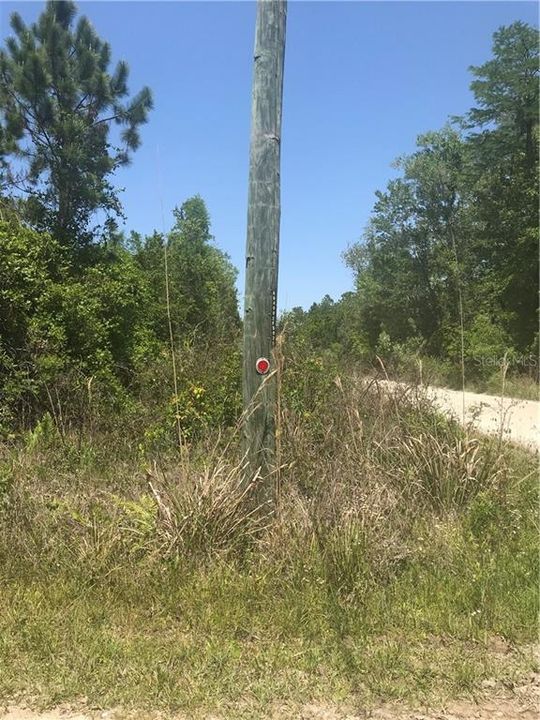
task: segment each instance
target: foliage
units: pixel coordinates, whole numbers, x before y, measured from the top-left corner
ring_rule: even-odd
[[[343,256],[355,275],[355,293],[346,293],[337,303],[326,297],[307,312],[293,310],[286,319],[294,335],[318,353],[324,350],[379,367],[379,356],[388,368],[411,374],[419,360],[438,359],[449,381],[463,360],[469,382],[487,381],[504,356],[510,360],[510,377],[524,373],[524,364],[515,359],[537,355],[538,288],[538,39],[536,30],[520,22],[499,29],[493,36],[493,58],[478,67],[471,68],[474,78],[470,86],[477,106],[441,130],[418,136],[416,152],[395,161],[400,175],[388,183],[386,190],[377,192],[373,212],[362,242],[352,245]]]
[[[0,242],[6,270],[0,295],[1,311],[7,321],[0,331],[0,345],[2,349],[3,369],[0,378],[5,413],[13,412],[24,425],[47,408],[63,428],[84,411],[81,406],[91,399],[93,381],[98,394],[106,389],[118,398],[121,393],[121,381],[128,381],[137,326],[144,322],[145,282],[133,259],[126,251],[103,252],[100,263],[76,272],[64,250],[51,238],[13,223],[3,223],[0,229]]]
[[[515,348],[522,351],[529,346],[538,327],[538,298],[533,290],[538,284],[538,143],[539,139],[538,30],[521,22],[517,22],[509,26],[500,28],[493,36],[493,58],[480,66],[471,68],[476,79],[470,84],[477,104],[464,119],[465,128],[471,130],[467,139],[473,159],[475,202],[478,208],[480,256],[478,261],[489,268],[488,282],[501,312],[501,323],[510,334]]]
[[[164,340],[169,340],[169,329],[165,281],[165,251],[167,255],[168,264],[170,315],[174,337],[181,338],[189,334],[204,338],[211,337],[217,340],[235,335],[239,328],[239,320],[235,282],[237,273],[226,254],[211,244],[210,219],[204,200],[198,195],[186,200],[179,209],[174,209],[175,223],[166,240],[156,233],[144,239],[136,235],[131,240],[137,261],[150,279],[154,299],[153,326],[158,337]]]
[[[277,514],[263,525],[243,501],[242,462],[229,436],[219,443],[211,432],[181,458],[140,462],[127,445],[113,444],[99,461],[73,460],[70,435],[58,444],[51,421],[43,421],[24,447],[0,445],[0,476],[8,478],[0,505],[0,594],[5,611],[0,618],[0,696],[42,703],[75,702],[84,694],[90,704],[195,715],[225,708],[248,717],[264,717],[276,705],[295,704],[345,697],[364,706],[391,698],[424,704],[481,691],[483,683],[517,683],[537,666],[524,646],[535,639],[538,601],[537,504],[534,457],[489,439],[470,436],[423,401],[392,394],[345,375],[320,392],[317,413],[306,415],[316,380],[305,388],[304,398],[283,393],[281,493]],[[302,358],[287,358],[289,373],[298,378],[306,371]],[[103,440],[96,436],[96,453],[103,453]]]
[[[111,173],[129,162],[129,153],[140,145],[138,127],[145,122],[152,103],[151,91],[146,87],[127,102],[128,65],[122,60],[110,74],[111,47],[97,36],[89,20],[83,15],[74,27],[76,5],[68,0],[49,2],[37,22],[27,27],[16,12],[11,17],[12,36],[7,39],[5,48],[0,52],[0,180],[6,189],[16,189],[28,195],[25,214],[37,229],[50,231],[60,243],[76,247],[92,240],[90,221],[98,210],[104,211],[111,222],[121,211],[118,195],[110,180]],[[123,127],[120,137],[109,137],[113,126]]]

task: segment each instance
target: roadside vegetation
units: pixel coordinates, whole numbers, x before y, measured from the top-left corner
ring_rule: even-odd
[[[484,687],[504,689],[538,671],[533,653],[538,609],[537,496],[536,460],[524,451],[473,435],[425,406],[342,376],[329,381],[328,368],[291,364],[284,370],[285,398],[281,418],[282,461],[279,502],[275,517],[260,517],[246,499],[235,432],[209,436],[178,459],[173,446],[146,454],[122,432],[115,438],[61,436],[50,420],[44,420],[16,447],[3,446],[0,536],[0,696],[45,705],[84,700],[89,706],[189,712],[222,712],[231,717],[261,717],[275,702],[352,701],[362,706],[395,699],[415,703],[440,703],[453,696],[481,696]],[[297,373],[306,379],[301,398],[297,393]]]
[[[153,106],[148,87],[129,97],[127,64],[110,68],[110,49],[71,2],[49,2],[35,26],[27,27],[16,13],[0,61],[0,702],[47,706],[68,703],[97,707],[260,718],[278,704],[345,700],[364,706],[393,699],[419,705],[507,690],[539,670],[533,654],[538,614],[538,532],[537,459],[524,450],[474,433],[439,414],[425,399],[381,389],[378,376],[460,386],[464,377],[473,388],[512,395],[537,398],[536,240],[538,107],[536,30],[518,22],[495,33],[493,58],[472,72],[476,108],[441,131],[420,137],[417,153],[398,162],[403,175],[379,195],[363,244],[347,250],[346,261],[355,273],[355,289],[336,303],[327,297],[307,311],[296,308],[280,318],[277,502],[273,516],[261,514],[242,480],[240,322],[233,266],[212,237],[210,216],[202,196],[180,199],[167,231],[144,236],[120,231],[121,208],[113,173],[136,153]]]
[[[307,310],[292,308],[286,321],[318,352],[328,352],[379,371],[381,359],[391,376],[461,389],[464,383],[471,390],[500,394],[505,377],[506,394],[538,400],[538,302],[531,289],[538,289],[538,30],[518,21],[500,29],[493,36],[493,57],[480,66],[471,67],[474,106],[463,117],[453,117],[444,128],[418,136],[416,151],[395,161],[399,175],[377,194],[372,214],[361,241],[348,248],[343,256],[354,277],[355,288],[335,302],[328,296]]]

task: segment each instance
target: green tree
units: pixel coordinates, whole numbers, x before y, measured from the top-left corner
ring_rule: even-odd
[[[520,21],[501,28],[493,34],[493,58],[479,66],[471,66],[470,70],[475,78],[471,84],[477,106],[468,111],[464,125],[475,130],[470,139],[480,148],[479,159],[486,166],[494,160],[499,167],[502,162],[522,165],[531,170],[535,168],[538,158],[537,146],[538,140],[539,96],[539,59],[538,30]]]
[[[418,137],[418,151],[396,162],[403,175],[389,183],[385,192],[380,191],[363,242],[355,245],[345,255],[346,262],[355,272],[362,328],[372,349],[378,347],[379,337],[406,348],[414,344],[432,354],[458,360],[462,351],[469,360],[491,347],[528,351],[533,342],[537,326],[538,238],[538,31],[520,22],[495,32],[492,60],[472,69],[476,106],[460,121],[461,131],[452,126]]]
[[[38,233],[22,225],[14,218],[0,221],[0,253],[2,260],[2,271],[0,277],[0,382],[7,382],[9,373],[20,361],[28,360],[32,352],[39,350],[39,343],[34,346],[31,336],[32,321],[40,310],[41,302],[51,286],[64,272],[66,265],[65,253],[55,240],[48,235]]]
[[[198,195],[186,200],[181,207],[174,210],[175,224],[166,238],[156,232],[143,240],[138,236],[131,236],[135,255],[151,285],[153,294],[153,322],[156,334],[164,341],[168,341],[169,335],[165,289],[165,250],[167,251],[171,318],[175,340],[180,341],[188,336],[201,340],[230,339],[235,336],[240,324],[235,283],[236,271],[226,254],[212,244],[213,238],[210,231],[210,219],[204,200]]]
[[[468,289],[474,279],[471,275],[474,267],[466,176],[467,152],[465,144],[454,129],[448,127],[439,132],[426,133],[418,138],[418,151],[411,156],[402,158],[395,164],[403,173],[402,177],[389,182],[386,192],[378,192],[373,214],[362,244],[353,246],[345,255],[346,262],[355,272],[364,326],[371,346],[375,347],[380,333],[385,331],[391,340],[402,343],[416,337],[422,338],[428,352],[441,354],[460,327],[462,306],[467,313]]]
[[[179,335],[194,331],[199,335],[205,337],[227,337],[235,330],[239,328],[237,297],[235,285],[236,271],[226,254],[212,244],[213,237],[210,232],[210,219],[204,200],[198,195],[185,201],[180,208],[174,210],[176,222],[168,238],[170,263],[171,296],[173,305],[173,319]]]
[[[121,211],[118,193],[111,183],[111,176],[117,168],[130,162],[130,153],[140,145],[139,128],[146,120],[152,105],[151,91],[146,87],[128,101],[128,66],[123,60],[110,72],[111,50],[109,45],[98,37],[87,17],[80,17],[75,26],[76,5],[69,0],[49,1],[37,22],[28,27],[16,12],[11,17],[12,34],[0,53],[0,179],[5,191],[19,191],[28,197],[26,207],[28,218],[37,229],[50,231],[62,244],[83,245],[92,239],[91,222],[97,211],[103,211],[107,219],[105,224],[111,226]],[[118,126],[118,132],[111,133],[112,126]]]
[[[101,391],[107,403],[126,397],[126,390],[132,383],[136,368],[136,357],[141,354],[141,343],[151,344],[153,336],[149,322],[150,296],[148,281],[131,253],[120,247],[102,252],[97,263],[74,272],[71,253],[48,234],[37,232],[12,219],[0,222],[0,254],[2,258],[2,272],[0,280],[0,371],[0,429],[7,424],[20,426],[39,418],[44,409],[61,412],[64,422],[81,421],[81,400],[88,401],[91,385],[95,396]]]
[[[475,158],[472,167],[479,246],[478,263],[486,268],[486,283],[489,282],[496,307],[516,347],[524,352],[531,344],[538,328],[538,181],[539,96],[538,30],[520,21],[496,31],[493,40],[493,58],[480,66],[471,68],[475,80],[470,84],[477,104],[462,121],[469,132],[468,141]]]

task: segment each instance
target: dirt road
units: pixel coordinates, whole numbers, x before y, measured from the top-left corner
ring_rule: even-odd
[[[521,400],[477,393],[456,391],[444,388],[427,387],[424,391],[442,411],[452,415],[465,424],[470,424],[482,432],[488,434],[500,434],[506,439],[523,445],[533,450],[540,450],[540,401]],[[391,388],[407,388],[406,384],[389,381],[383,381],[384,385]]]
[[[513,697],[475,703],[466,701],[451,703],[437,710],[415,710],[393,705],[387,705],[363,710],[349,707],[329,704],[310,704],[302,706],[279,706],[259,720],[324,720],[508,720],[538,720],[538,707],[536,703]],[[115,711],[71,712],[66,708],[40,713],[21,708],[12,708],[3,713],[0,708],[0,720],[140,720],[163,720],[167,715],[159,714]],[[196,714],[197,720],[235,720],[246,715],[226,714]],[[193,716],[175,715],[169,717],[173,720],[193,720]]]

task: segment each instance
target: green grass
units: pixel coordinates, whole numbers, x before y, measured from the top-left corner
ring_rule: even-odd
[[[150,466],[125,450],[122,462],[96,441],[95,453],[81,446],[75,451],[49,433],[17,447],[1,449],[0,479],[0,699],[43,706],[83,702],[92,707],[200,715],[213,711],[225,717],[260,718],[277,706],[297,707],[304,702],[345,702],[364,706],[390,700],[427,705],[462,696],[478,697],[484,680],[513,684],[536,667],[531,648],[536,638],[538,557],[536,460],[524,451],[472,437],[425,406],[418,408],[403,398],[386,398],[359,385],[339,383],[327,389],[306,417],[286,408],[282,418],[284,467],[279,512],[270,522],[251,515],[241,496],[239,466],[233,446],[211,452],[197,447],[181,464],[168,458]]]
[[[221,566],[208,573],[186,577],[173,573],[130,583],[124,570],[122,577],[85,587],[81,583],[58,577],[54,583],[4,584],[0,596],[4,610],[0,623],[0,692],[3,698],[31,697],[37,704],[50,705],[86,697],[90,706],[190,712],[217,710],[241,704],[257,718],[273,701],[299,702],[356,698],[359,703],[391,699],[428,702],[473,692],[487,678],[511,681],[534,666],[530,652],[519,653],[520,644],[530,640],[528,611],[514,601],[511,593],[500,594],[498,601],[487,600],[479,616],[474,614],[474,598],[457,592],[458,581],[428,574],[418,582],[416,572],[370,597],[356,610],[338,604],[321,582],[302,588],[285,587],[277,578],[256,576]],[[516,645],[516,651],[502,657],[491,654],[488,641],[498,629]],[[520,617],[514,625],[510,618],[516,609]],[[457,594],[450,602],[450,591]]]
[[[536,401],[540,399],[540,392],[537,371],[531,375],[521,374],[515,371],[504,372],[503,368],[485,370],[474,367],[466,369],[465,378],[465,390],[471,392],[482,393],[511,398]],[[456,390],[462,390],[462,379],[460,366],[449,361],[430,357],[422,358],[421,363],[415,357],[408,357],[403,360],[394,368],[390,370],[391,374],[397,378],[415,384],[421,383],[438,387],[446,387]]]
[[[538,383],[535,379],[526,376],[516,377],[511,376],[506,378],[504,384],[504,396],[512,398],[536,401],[540,400],[540,392]],[[481,391],[489,394],[500,395],[503,391],[503,386],[500,374],[496,374],[489,379],[482,387]]]

